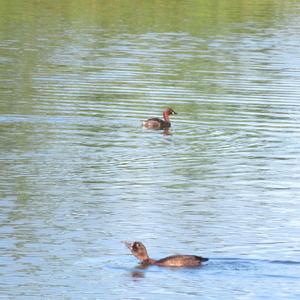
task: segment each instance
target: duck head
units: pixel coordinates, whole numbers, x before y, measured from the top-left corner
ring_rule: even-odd
[[[141,261],[145,261],[149,259],[149,257],[146,248],[141,242],[137,241],[131,242],[133,243],[127,242],[125,241],[124,243],[126,246],[131,252],[131,253]]]

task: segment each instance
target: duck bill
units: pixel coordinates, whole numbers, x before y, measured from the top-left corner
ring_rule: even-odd
[[[124,245],[130,250],[132,250],[132,243],[125,241],[123,241]]]

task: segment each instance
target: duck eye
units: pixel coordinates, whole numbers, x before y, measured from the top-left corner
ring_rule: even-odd
[[[133,250],[136,251],[140,248],[140,245],[138,243],[134,243],[132,247]]]

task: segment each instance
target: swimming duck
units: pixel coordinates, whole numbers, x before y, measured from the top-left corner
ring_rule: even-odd
[[[144,266],[153,265],[171,267],[191,267],[200,266],[203,262],[208,261],[208,258],[204,258],[200,256],[190,255],[177,255],[169,256],[165,258],[157,260],[149,258],[146,248],[141,242],[137,241],[133,242],[134,243],[124,242],[124,243],[130,250],[132,254],[140,260],[142,265]]]
[[[173,114],[177,114],[174,110],[170,108],[166,108],[163,113],[163,118],[164,120],[157,118],[151,118],[147,120],[143,121],[143,126],[147,128],[156,129],[166,129],[171,127],[171,124],[169,116]]]

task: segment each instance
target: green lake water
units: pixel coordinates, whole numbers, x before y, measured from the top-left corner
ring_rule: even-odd
[[[300,0],[226,0],[156,1],[114,0],[0,1],[0,299],[300,299],[300,291],[300,8]],[[196,254],[211,258],[203,267],[194,269],[138,268],[136,259],[120,241],[140,240],[145,244],[151,257],[158,258],[173,254]],[[179,114],[173,117],[170,133],[143,129],[140,124],[144,119],[161,116],[166,105],[171,107]]]

